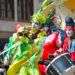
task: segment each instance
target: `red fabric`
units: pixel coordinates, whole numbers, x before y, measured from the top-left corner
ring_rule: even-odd
[[[41,75],[46,75],[46,66],[42,64],[39,64],[38,66],[40,74]]]
[[[71,59],[73,61],[75,61],[75,52],[71,52],[73,53],[70,53]]]
[[[64,52],[68,52],[69,43],[69,39],[70,40],[67,36],[64,41],[63,48]],[[71,52],[73,53],[70,53],[71,60],[74,61],[75,61],[75,52]]]
[[[69,39],[68,37],[65,37],[63,47],[64,52],[68,52],[68,48],[69,42],[68,43]]]
[[[68,28],[68,30],[73,30],[74,32],[74,26],[65,26],[65,32]]]
[[[49,56],[50,55],[54,54],[54,52],[58,49],[56,43],[57,42],[58,34],[57,33],[53,33],[53,34],[49,36],[47,42],[46,40],[43,46],[43,50],[41,51],[43,51],[42,55],[42,59],[45,60],[47,60]]]
[[[75,25],[74,27],[74,32],[75,30]]]

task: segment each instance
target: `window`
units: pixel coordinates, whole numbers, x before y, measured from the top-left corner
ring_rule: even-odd
[[[18,6],[17,10],[18,8],[18,20],[20,21],[23,20],[21,21],[26,21],[27,19],[27,22],[30,18],[30,17],[33,13],[33,0],[18,0],[17,6],[18,4],[17,8]]]
[[[0,0],[0,19],[3,20],[14,20],[14,0]]]
[[[17,11],[16,9],[17,13],[17,21],[29,21],[30,17],[33,13],[33,0],[17,0],[16,6],[17,4]],[[9,20],[14,21],[15,19],[15,11],[14,0],[0,0],[0,20],[8,20],[11,21]]]

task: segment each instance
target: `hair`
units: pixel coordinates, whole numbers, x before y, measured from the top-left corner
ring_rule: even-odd
[[[72,17],[68,17],[68,15],[65,19],[66,26],[74,26],[74,21]]]

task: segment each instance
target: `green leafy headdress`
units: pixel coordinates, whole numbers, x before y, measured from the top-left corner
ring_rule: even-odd
[[[32,22],[35,23],[37,23],[41,25],[44,25],[50,22],[50,18],[55,14],[55,9],[53,3],[53,1],[49,0],[44,0],[44,1],[41,6],[41,7],[38,12],[33,14],[32,18]]]

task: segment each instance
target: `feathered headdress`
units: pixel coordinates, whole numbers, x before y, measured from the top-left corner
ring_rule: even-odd
[[[55,9],[53,3],[53,1],[49,0],[44,0],[44,1],[41,6],[41,7],[38,12],[33,14],[32,18],[32,22],[37,23],[41,25],[44,25],[48,23],[49,21],[50,23],[50,19],[55,13]]]

